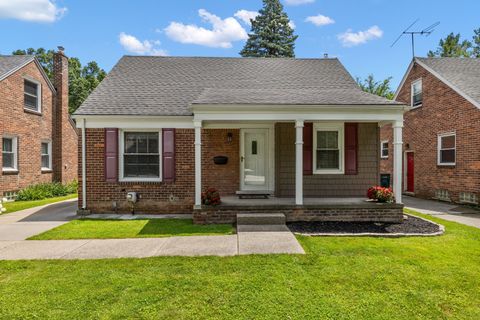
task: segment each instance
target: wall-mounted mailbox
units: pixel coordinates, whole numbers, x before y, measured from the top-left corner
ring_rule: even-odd
[[[226,156],[215,156],[213,159],[214,163],[218,165],[223,165],[227,164],[228,160],[228,157]]]

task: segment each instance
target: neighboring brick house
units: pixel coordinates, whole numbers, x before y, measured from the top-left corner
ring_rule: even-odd
[[[404,105],[362,91],[338,59],[307,59],[147,57],[124,56],[73,116],[82,132],[79,145],[79,181],[81,185],[79,204],[83,212],[129,212],[134,208],[136,212],[159,213],[193,213],[196,222],[232,222],[239,211],[269,211],[284,212],[289,220],[339,220],[400,221],[402,217],[401,194],[397,194],[397,204],[377,204],[365,202],[367,188],[378,183],[379,175],[379,123],[394,123],[400,140]],[[216,208],[202,206],[201,195],[209,186],[220,190],[223,204]],[[237,199],[235,194],[270,195],[268,199]],[[138,201],[132,205],[126,198],[131,191],[137,194]]]
[[[415,58],[410,65],[396,93],[395,100],[410,105],[412,109],[405,114],[403,143],[404,157],[404,191],[415,196],[455,202],[478,204],[480,193],[480,59],[470,58]],[[391,154],[392,146],[391,127],[385,126],[381,131],[381,143],[384,147],[383,158],[381,153],[381,173],[392,173],[392,163]]]
[[[68,59],[64,54],[62,50],[54,54],[54,84],[49,80],[37,59],[33,56],[0,56],[0,137],[2,141],[0,148],[1,155],[0,162],[1,171],[0,178],[0,195],[9,197],[19,190],[33,184],[55,181],[66,183],[70,182],[77,178],[77,149],[78,137],[75,126],[68,113]]]

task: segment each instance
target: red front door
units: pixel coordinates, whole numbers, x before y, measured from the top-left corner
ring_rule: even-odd
[[[406,191],[410,192],[414,192],[414,153],[412,152],[408,152],[407,155],[407,172],[406,176],[407,180],[407,189]]]

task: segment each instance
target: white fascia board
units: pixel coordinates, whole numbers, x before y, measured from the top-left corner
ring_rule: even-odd
[[[86,119],[86,128],[111,128],[134,129],[139,129],[146,128],[150,129],[173,128],[183,129],[181,128],[194,129],[193,116],[136,116],[114,115],[74,115],[72,116],[77,122],[77,128],[81,127],[81,120]]]
[[[409,109],[406,105],[395,105],[393,106],[364,106],[320,107],[304,107],[306,106],[299,107],[291,106],[288,108],[281,107],[277,109],[266,110],[260,106],[249,106],[245,108],[241,106],[217,108],[212,109],[208,108],[204,108],[195,112],[194,119],[202,121],[230,121],[234,119],[237,121],[294,121],[300,118],[306,121],[363,121],[367,122],[390,121],[403,121],[403,113]]]
[[[407,78],[410,72],[413,67],[414,63],[416,62],[416,58],[414,58],[410,63],[408,68],[403,77],[395,93],[393,100],[397,101],[397,98],[399,94],[401,89],[402,89]]]

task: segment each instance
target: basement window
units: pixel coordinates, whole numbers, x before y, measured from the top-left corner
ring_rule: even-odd
[[[40,83],[35,81],[31,80],[24,79],[24,109],[40,113],[41,111],[41,87]]]
[[[442,189],[437,189],[435,192],[435,198],[442,201],[446,201],[450,202],[451,201],[448,190]]]
[[[459,196],[459,200],[461,203],[474,204],[479,204],[477,194],[473,193],[465,192],[460,192]]]
[[[438,135],[438,165],[443,166],[452,166],[456,164],[456,133],[444,133]]]
[[[414,107],[419,107],[422,105],[423,99],[423,94],[422,81],[423,80],[419,79],[413,82],[412,81],[411,90],[411,106]]]

